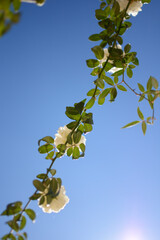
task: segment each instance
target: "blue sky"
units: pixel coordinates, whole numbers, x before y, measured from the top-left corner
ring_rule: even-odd
[[[101,31],[94,16],[94,10],[99,7],[99,0],[63,1],[52,1],[48,0],[44,6],[40,8],[31,4],[22,4],[22,14],[20,23],[13,27],[1,40],[0,48],[1,84],[0,92],[1,114],[1,170],[0,179],[2,188],[0,209],[1,213],[7,204],[14,201],[21,200],[25,203],[34,190],[32,181],[38,173],[43,172],[49,166],[49,162],[37,152],[37,141],[41,138],[48,135],[54,136],[58,128],[67,124],[69,120],[65,115],[65,107],[70,106],[86,97],[86,93],[93,87],[94,78],[90,76],[90,72],[85,63],[86,59],[93,58],[90,48],[97,44],[88,40],[89,35]],[[37,214],[36,222],[32,224],[29,219],[26,229],[29,235],[29,239],[55,239],[86,240],[90,239],[111,240],[131,240],[126,235],[136,235],[140,237],[132,240],[159,240],[160,230],[159,226],[160,220],[160,152],[159,148],[160,116],[159,99],[156,104],[156,121],[154,126],[148,127],[145,138],[139,126],[125,130],[120,129],[124,124],[138,119],[136,110],[139,105],[145,116],[150,116],[150,109],[147,103],[139,104],[135,96],[129,91],[119,95],[114,103],[107,102],[102,106],[95,105],[92,110],[94,115],[94,127],[92,132],[86,135],[87,141],[85,158],[74,161],[70,158],[64,157],[56,161],[57,177],[61,177],[71,202],[59,214],[44,214],[35,201],[29,206],[35,209]],[[136,89],[137,81],[145,85],[150,75],[159,80],[160,75],[159,60],[159,39],[160,35],[159,24],[160,18],[159,14],[160,2],[152,0],[151,4],[145,5],[137,17],[132,19],[133,27],[126,32],[124,43],[131,43],[133,50],[138,52],[140,64],[134,71],[134,76],[132,80],[126,78],[128,83]],[[8,218],[0,217],[1,235],[7,233],[8,228],[4,223]]]

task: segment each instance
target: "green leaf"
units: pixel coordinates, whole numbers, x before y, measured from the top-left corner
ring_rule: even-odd
[[[80,145],[80,148],[83,153],[84,151],[85,153],[85,146],[82,142]]]
[[[156,89],[158,89],[159,85],[159,84],[156,78],[155,78],[151,76],[151,78],[152,86]]]
[[[137,109],[138,116],[139,116],[141,120],[144,120],[144,117],[139,107]]]
[[[66,125],[67,127],[68,128],[72,130],[72,129],[76,127],[77,123],[77,121],[74,121]]]
[[[21,1],[19,0],[13,0],[13,6],[15,11],[18,11],[20,7],[21,3]]]
[[[82,122],[85,123],[93,124],[93,114],[91,113],[85,113],[83,117],[82,118]]]
[[[91,49],[95,55],[97,59],[103,59],[104,55],[104,53],[103,48],[99,46],[96,46],[92,48]]]
[[[43,183],[36,179],[37,180],[33,180],[33,184],[37,190],[41,191],[42,193],[45,189],[45,188],[43,184]]]
[[[45,200],[45,196],[42,196],[40,199],[38,204],[41,205],[43,204]]]
[[[100,36],[98,35],[100,34],[94,34],[90,36],[89,39],[91,41],[97,41],[101,40]]]
[[[86,59],[87,66],[90,68],[94,68],[98,66],[99,65],[99,61],[95,59],[88,59],[87,61]]]
[[[9,234],[8,234],[2,237],[2,240],[6,240],[11,239],[12,240],[16,240],[16,237],[11,233]]]
[[[142,130],[144,135],[145,135],[147,127],[145,120],[144,122],[143,120],[142,125]]]
[[[59,144],[57,147],[58,150],[62,153],[64,153],[66,149],[66,145],[64,144]]]
[[[49,192],[47,193],[51,194],[52,198],[53,196],[54,198],[57,193],[57,189],[58,191],[59,187],[57,180],[54,178],[53,177],[50,183],[49,190]]]
[[[38,148],[39,153],[44,154],[49,152],[54,148],[53,145],[47,144],[43,145]]]
[[[18,232],[19,228],[19,226],[16,221],[12,220],[7,222],[6,222],[9,226],[10,227],[17,232]]]
[[[138,85],[139,89],[141,92],[145,92],[145,90],[143,86],[143,84],[142,86],[139,82]]]
[[[40,179],[45,179],[47,175],[43,173],[42,174],[38,174],[36,177]]]
[[[129,123],[123,127],[122,126],[122,130],[124,128],[128,128],[136,125],[142,121],[134,121],[130,123]]]
[[[98,20],[101,20],[106,18],[106,16],[107,16],[105,11],[101,9],[97,9],[96,11],[95,9],[95,15]]]
[[[66,111],[68,114],[75,115],[79,115],[79,111],[74,107],[66,107]]]
[[[103,78],[107,84],[114,86],[114,82],[113,81],[110,77],[106,76],[103,76]]]
[[[20,228],[18,229],[22,230],[25,226],[26,224],[26,220],[25,216],[22,215],[21,221],[20,224]]]
[[[24,231],[23,235],[27,240],[27,233],[25,232]]]
[[[127,69],[127,75],[130,79],[131,77],[132,79],[133,73],[132,69],[128,68]]]
[[[108,88],[104,90],[103,91],[100,96],[102,98],[104,98],[110,93],[111,89],[109,88]]]
[[[93,108],[91,107],[93,106],[95,102],[95,98],[92,97],[87,103],[85,107],[87,109]]]
[[[95,87],[93,90],[92,88],[89,92],[88,90],[87,96],[93,96],[93,95],[95,91]],[[100,90],[98,89],[97,88],[95,95],[96,96],[100,94]]]
[[[85,123],[84,124],[84,133],[92,131],[92,129],[93,129],[91,124]]]
[[[94,82],[99,88],[103,89],[105,85],[103,79],[99,78],[94,81]]]
[[[34,221],[36,217],[36,216],[35,212],[31,209],[25,209],[25,212],[32,221]]]
[[[50,159],[51,161],[53,157],[55,152],[54,151],[50,151],[52,152],[48,153],[46,157],[44,158],[46,159]]]
[[[80,155],[80,152],[78,147],[74,147],[72,157],[74,159],[78,159]]]
[[[34,194],[28,199],[32,200],[36,200],[40,198],[41,196],[41,194],[39,193],[35,193],[37,194]]]
[[[75,108],[79,113],[80,114],[81,114],[84,108],[84,107],[86,100],[85,98],[84,100],[78,103],[76,103],[74,104]]]
[[[145,3],[150,3],[152,1],[150,0],[142,0],[143,5]]]
[[[110,92],[110,100],[111,102],[114,101],[117,95],[117,91],[116,88],[112,88]]]
[[[147,83],[147,89],[149,92],[152,88],[152,78],[150,77]]]
[[[118,82],[118,76],[115,76],[114,79],[114,83],[117,84]]]
[[[105,98],[102,98],[101,95],[101,93],[98,99],[98,103],[99,105],[103,105],[105,101]]]
[[[47,142],[48,144],[53,143],[54,143],[54,139],[50,136],[47,136],[43,138],[38,141],[38,145],[40,146],[40,142],[43,141]]]
[[[1,215],[7,215],[8,216],[13,215],[20,212],[22,209],[22,202],[18,201],[16,202],[15,202],[8,204],[6,210],[1,213]]]
[[[124,47],[125,54],[126,53],[130,52],[131,48],[131,46],[132,45],[128,44]]]
[[[20,234],[18,237],[18,240],[24,240],[24,239]]]
[[[71,148],[70,147],[67,151],[67,156],[71,156],[73,152],[73,149]]]
[[[50,171],[49,171],[53,177],[56,173],[56,170],[54,169],[50,169]]]
[[[120,85],[117,85],[117,88],[122,91],[127,91],[127,90],[124,86]]]
[[[73,133],[73,139],[75,144],[79,143],[80,139],[81,139],[81,135],[82,135],[81,131],[77,131]]]

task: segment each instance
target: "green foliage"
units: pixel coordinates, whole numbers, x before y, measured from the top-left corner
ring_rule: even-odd
[[[132,127],[140,123],[142,121],[134,121],[130,123],[129,123],[123,127],[121,128],[127,128]]]
[[[14,202],[7,205],[6,210],[1,213],[1,217],[3,215],[8,215],[6,216],[13,215],[20,212],[21,210],[22,212],[22,202],[18,201],[16,202]]]
[[[35,220],[36,216],[35,212],[31,209],[25,209],[25,212],[29,218],[33,221]]]
[[[49,152],[54,148],[53,145],[49,144],[47,144],[40,146],[38,149],[39,153],[44,154]]]

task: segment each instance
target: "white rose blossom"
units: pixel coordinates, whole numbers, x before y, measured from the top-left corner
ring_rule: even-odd
[[[106,62],[106,61],[109,56],[108,48],[104,48],[103,51],[104,49],[104,55],[103,59],[99,60],[100,65],[101,67],[103,63]],[[120,70],[122,70],[122,68],[112,67],[114,68],[112,68],[107,72],[111,73],[114,73]],[[118,49],[122,49],[121,45],[118,44],[117,47]],[[108,62],[112,64],[113,62],[113,60],[108,60]]]
[[[69,199],[65,194],[66,192],[64,186],[61,186],[59,194],[54,198],[52,200],[50,204],[47,204],[47,202],[46,197],[43,204],[38,207],[42,208],[43,212],[50,213],[54,212],[57,213],[61,211],[66,205],[69,201]],[[45,193],[41,196],[44,196],[48,191],[48,189],[47,189],[43,192]],[[40,203],[41,198],[38,200]]]
[[[142,8],[143,4],[140,0],[131,0],[131,2],[128,8],[127,13],[129,15],[135,16],[139,13],[138,12],[142,11],[141,6]],[[129,1],[130,0],[115,0],[119,3],[120,7],[120,11],[124,11],[122,10],[126,9],[127,5]]]
[[[64,127],[60,127],[58,130],[58,133],[56,134],[55,135],[54,143],[56,147],[60,144],[64,144],[66,143],[68,134],[73,130],[68,129],[65,125]],[[73,146],[75,147],[75,146],[79,148],[79,150],[81,150],[80,147],[79,147],[82,142],[85,146],[86,140],[86,139],[82,134],[80,141],[78,143],[74,143],[74,140],[72,144],[67,143],[66,145],[66,149],[67,149]],[[73,138],[72,139],[73,141]]]

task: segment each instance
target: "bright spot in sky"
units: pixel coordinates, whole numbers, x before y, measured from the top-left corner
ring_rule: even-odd
[[[132,231],[134,232],[130,231],[132,232],[127,232],[124,237],[123,240],[144,240],[144,239],[140,233],[136,232]]]

